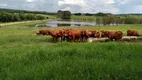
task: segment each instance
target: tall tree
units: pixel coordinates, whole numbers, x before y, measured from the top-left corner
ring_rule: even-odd
[[[57,17],[63,19],[70,19],[71,17],[71,12],[69,11],[63,11],[59,10],[57,13]]]

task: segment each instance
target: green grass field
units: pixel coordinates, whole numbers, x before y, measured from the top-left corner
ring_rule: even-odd
[[[88,43],[70,43],[64,42],[52,43],[51,41],[51,37],[43,36],[36,36],[36,31],[37,33],[39,29],[59,29],[68,28],[66,27],[60,27],[56,28],[42,27],[38,28],[36,27],[32,27],[37,23],[47,22],[45,21],[33,21],[29,22],[25,21],[27,22],[11,23],[6,23],[0,24],[1,25],[0,30],[0,80],[141,80],[142,78],[142,63],[141,65],[142,57],[142,41],[136,42],[138,41],[130,42],[106,42],[98,43],[100,42]],[[100,30],[121,30],[126,36],[126,31],[129,29],[134,29],[138,31],[138,32],[142,34],[142,25],[119,25],[121,26],[93,27],[95,26],[89,27],[73,27],[73,29],[87,29],[91,30],[95,29]]]
[[[96,17],[94,16],[78,16],[72,15],[71,18],[72,20],[77,21],[81,21],[86,22],[84,21],[89,22],[95,22],[96,21]]]

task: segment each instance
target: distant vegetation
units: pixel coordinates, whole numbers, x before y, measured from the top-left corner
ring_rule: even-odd
[[[59,10],[57,13],[57,17],[63,19],[71,19],[71,12],[69,11],[63,11]]]
[[[56,13],[49,12],[41,11],[33,11],[21,10],[9,9],[0,8],[0,11],[3,12],[18,13],[26,13],[39,14],[52,15],[56,15]]]
[[[14,13],[4,12],[0,12],[0,22],[11,22],[20,21],[33,20],[42,20],[47,19],[47,17],[40,15],[33,14],[29,14],[25,13],[27,14],[21,13],[22,14],[18,13],[16,13],[12,14]]]
[[[74,16],[72,16],[72,20],[83,21],[90,21],[94,22],[92,21],[96,22],[97,25],[104,25],[102,26],[111,25],[128,24],[142,24],[142,18],[141,14],[118,14],[104,13],[99,12],[99,13],[94,14],[86,13],[74,13]]]
[[[100,24],[107,25],[113,25],[126,24],[142,24],[142,17],[134,16],[128,16],[130,15],[126,16],[120,16],[112,15],[108,15],[110,16],[105,16],[101,17],[103,16],[98,16],[96,17],[96,21],[97,25],[102,25]]]
[[[13,22],[20,21],[35,20],[44,20],[50,18],[46,15],[50,15],[48,14],[53,15],[55,14],[53,12],[53,14],[45,12],[40,11],[42,12],[36,11],[30,11],[20,10],[6,9],[0,9],[0,22]]]
[[[142,24],[142,16],[141,16],[142,14],[119,14],[103,13],[102,12],[96,13],[72,13],[69,11],[63,11],[59,10],[57,13],[53,13],[42,11],[31,11],[21,10],[5,9],[0,9],[0,22],[13,22],[18,21],[35,20],[43,20],[51,17],[51,19],[69,19],[77,21],[81,21],[96,22],[97,25],[100,26],[118,25],[121,24]]]
[[[106,13],[99,12],[97,13],[73,13],[73,15],[82,16],[80,15],[91,16],[106,16],[111,15],[124,16],[132,15],[135,16],[142,16],[142,14],[140,13],[135,14],[137,13],[134,14],[118,14]]]
[[[86,16],[84,15],[80,16],[72,15],[71,18],[71,20],[77,21],[88,22],[96,22],[96,16]]]

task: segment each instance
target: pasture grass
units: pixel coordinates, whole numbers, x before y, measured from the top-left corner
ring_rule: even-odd
[[[51,42],[51,37],[49,36],[38,36],[37,37],[36,32],[41,29],[59,29],[68,28],[66,27],[61,27],[55,28],[43,27],[37,28],[39,27],[33,27],[30,25],[35,25],[36,23],[40,23],[43,21],[35,22],[34,21],[27,24],[25,23],[20,23],[7,25],[3,25],[0,29],[0,80],[141,80],[142,78],[142,63],[141,65],[142,57],[142,52],[141,47],[142,49],[141,39],[137,44],[137,41],[127,42],[105,42],[99,43],[101,42],[87,43],[77,43],[59,42],[55,43]],[[92,26],[93,27],[67,27],[70,28],[76,29],[103,30],[120,30],[126,35],[127,28],[128,29],[134,29],[138,31],[138,32],[142,34],[142,25],[121,25],[119,26],[96,27]]]
[[[80,16],[72,15],[71,18],[72,20],[77,21],[81,21],[86,22],[84,21],[89,22],[95,22],[96,21],[96,17],[94,16]]]

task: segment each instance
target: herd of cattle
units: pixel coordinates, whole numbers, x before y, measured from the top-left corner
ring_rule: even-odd
[[[38,30],[40,31],[36,34],[39,35],[48,35],[52,37],[54,42],[57,42],[60,37],[61,42],[62,41],[64,41],[73,42],[71,41],[76,42],[84,42],[88,40],[88,39],[92,37],[95,38],[107,38],[112,41],[114,40],[117,41],[121,41],[123,36],[123,35],[122,31],[107,31],[91,30],[79,30],[67,29],[63,29],[61,30]],[[137,31],[133,30],[127,30],[127,36],[141,36]]]

